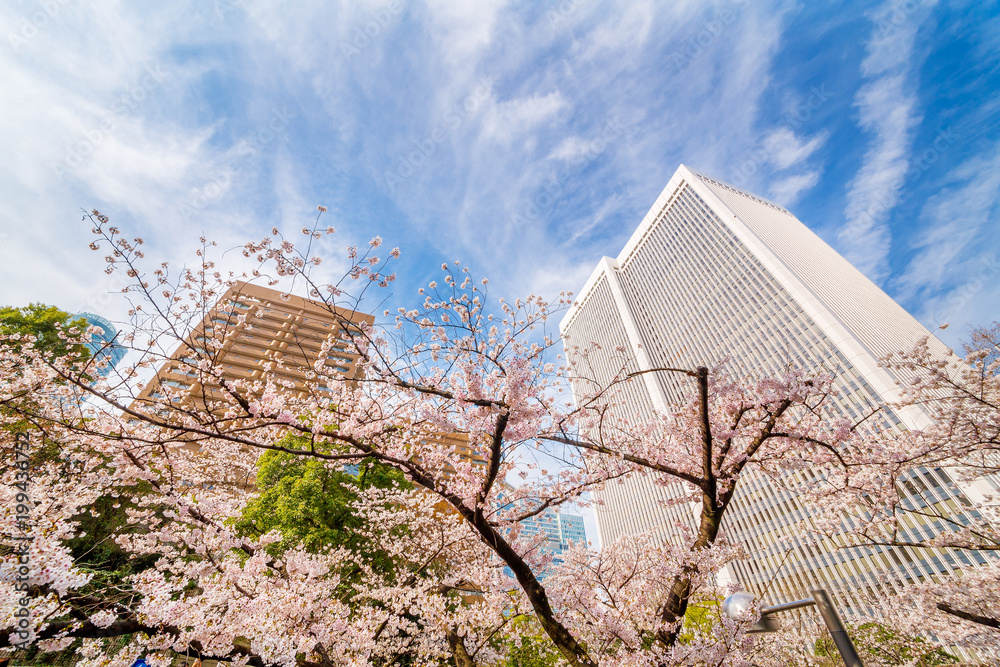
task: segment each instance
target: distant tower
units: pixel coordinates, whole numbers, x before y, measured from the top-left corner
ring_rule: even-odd
[[[552,552],[557,562],[560,554],[572,545],[581,546],[587,546],[587,539],[583,516],[563,512],[558,509],[549,508],[539,514],[520,521],[521,530],[523,535],[543,535],[545,539],[544,548]]]
[[[552,557],[552,565],[563,563],[562,554],[572,546],[589,546],[583,516],[566,513],[557,508],[549,508],[540,513],[519,521],[521,535],[531,538],[540,537],[539,548],[541,552]],[[548,569],[534,572],[538,578],[543,579],[549,574]],[[513,576],[509,569],[504,569],[509,576]]]
[[[106,318],[87,312],[83,312],[70,316],[69,321],[83,319],[98,330],[93,333],[91,341],[85,344],[90,351],[94,360],[103,363],[99,366],[95,365],[96,374],[102,377],[108,377],[112,370],[125,356],[127,350],[115,339],[118,333],[116,328]]]
[[[783,207],[681,165],[617,258],[603,257],[559,327],[569,346],[598,344],[578,371],[604,385],[620,371],[639,371],[662,367],[712,366],[723,362],[735,376],[747,378],[779,375],[789,368],[833,372],[838,395],[830,398],[833,412],[855,421],[897,398],[900,378],[878,364],[881,356],[909,348],[926,336],[935,354],[948,355],[944,345],[899,305]],[[775,601],[804,598],[812,586],[885,594],[907,582],[921,582],[986,562],[978,552],[901,548],[837,549],[833,544],[812,545],[805,538],[802,524],[809,512],[793,490],[775,488],[764,476],[751,472],[743,477],[723,527],[728,536],[744,545],[748,558],[734,563],[732,574],[743,584]],[[596,492],[598,533],[605,546],[621,536],[651,531],[665,541],[676,537],[676,524],[691,524],[690,506],[662,505],[678,491],[656,485],[644,476],[633,476]],[[648,415],[681,403],[691,390],[681,375],[647,372],[626,386],[617,408],[633,415]],[[937,497],[959,509],[966,500],[946,469],[926,469],[909,482],[920,495]],[[898,410],[884,408],[866,422],[893,432],[926,426],[929,417],[917,408]],[[912,526],[915,536],[940,527]]]

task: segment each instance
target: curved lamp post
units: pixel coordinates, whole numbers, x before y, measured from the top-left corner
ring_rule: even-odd
[[[811,590],[812,598],[762,608],[760,620],[749,629],[748,633],[774,632],[779,628],[778,622],[774,615],[780,612],[811,606],[817,606],[840,654],[846,667],[864,667],[859,656],[828,593],[823,589]],[[754,594],[744,591],[739,591],[726,598],[722,604],[722,611],[731,619],[739,621],[751,608],[755,599]]]

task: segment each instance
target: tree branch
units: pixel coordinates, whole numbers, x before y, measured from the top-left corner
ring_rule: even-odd
[[[966,611],[957,609],[946,602],[937,603],[937,609],[946,613],[970,622],[1000,630],[1000,620],[994,618],[976,614]]]

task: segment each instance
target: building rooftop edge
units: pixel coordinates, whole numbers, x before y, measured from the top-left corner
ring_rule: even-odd
[[[646,233],[654,223],[662,210],[679,189],[681,184],[698,180],[711,188],[720,186],[738,192],[751,199],[765,202],[794,217],[784,206],[726,182],[715,178],[682,163],[677,168],[666,185],[653,203],[616,258],[604,257],[599,261],[593,272],[577,295],[572,305],[559,323],[560,334],[564,334],[579,310],[602,275],[610,268],[617,268],[626,262],[631,254],[641,243]]]
[[[685,165],[680,164],[617,256],[617,258],[603,257],[598,263],[590,277],[578,293],[571,306],[559,323],[560,334],[564,334],[596,283],[609,267],[617,268],[628,256],[640,242],[657,217],[659,213],[685,180],[689,180],[703,175]]]

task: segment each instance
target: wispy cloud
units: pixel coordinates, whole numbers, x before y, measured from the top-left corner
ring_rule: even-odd
[[[867,55],[861,65],[861,74],[867,80],[855,96],[859,126],[872,136],[861,167],[849,184],[844,225],[839,234],[844,253],[859,269],[876,281],[884,279],[888,271],[887,260],[892,239],[886,222],[890,212],[898,204],[908,168],[913,134],[921,119],[913,78],[916,35],[934,2],[912,3],[913,11],[903,13],[898,3],[891,0],[869,15],[874,25],[867,47]]]
[[[656,27],[656,13],[659,8],[650,0],[640,0],[624,4],[602,17],[604,19],[594,24],[590,24],[590,28],[582,39],[575,40],[576,54],[580,62],[619,56],[624,52],[642,52],[651,33]],[[677,14],[677,8],[672,8],[671,13]],[[588,25],[582,22],[577,25]]]
[[[622,198],[620,194],[615,194],[602,203],[588,218],[581,220],[571,236],[566,240],[565,245],[572,246],[579,240],[585,238],[593,233],[607,222],[608,218],[622,205]]]
[[[805,192],[816,186],[820,179],[821,173],[817,169],[803,173],[783,178],[775,182],[769,189],[770,198],[786,207],[792,207]]]
[[[168,7],[139,18],[115,3],[99,2],[84,8],[57,3],[59,10],[26,42],[13,46],[5,43],[0,82],[7,94],[0,99],[0,124],[11,129],[0,136],[0,151],[7,157],[0,166],[0,187],[6,206],[0,225],[9,236],[0,246],[2,301],[17,302],[27,295],[52,301],[71,309],[94,302],[97,296],[118,288],[103,278],[81,281],[80,276],[100,276],[99,260],[86,250],[90,228],[80,222],[80,209],[112,202],[119,218],[143,221],[131,227],[157,247],[166,234],[148,221],[162,213],[183,189],[186,171],[201,160],[208,133],[202,128],[186,126],[176,102],[202,72],[199,66],[174,60],[169,54],[176,16]],[[19,10],[33,16],[41,4],[7,4],[0,12],[0,35],[15,29],[24,19]]]
[[[434,42],[442,47],[447,62],[453,66],[464,67],[480,58],[495,38],[496,26],[500,12],[508,4],[506,0],[485,0],[472,3],[461,0],[427,0],[427,8],[430,18],[429,27],[435,37]]]
[[[808,140],[797,135],[791,128],[782,127],[768,133],[762,141],[762,145],[768,155],[768,161],[779,169],[786,169],[799,164],[807,159],[823,146],[828,136],[828,132],[822,132]]]
[[[806,20],[841,24],[844,16],[788,0],[595,3],[571,0],[545,6],[508,0],[471,4],[457,0],[228,0],[143,7],[107,0],[82,5],[67,3],[42,27],[23,28],[32,0],[0,6],[0,34],[37,31],[16,49],[5,43],[0,122],[15,130],[0,136],[0,194],[7,203],[0,226],[0,302],[42,299],[71,308],[115,287],[81,278],[101,274],[78,209],[97,206],[148,242],[150,257],[179,261],[201,231],[230,244],[276,226],[293,232],[313,218],[316,204],[326,204],[340,245],[380,235],[405,251],[395,298],[408,299],[410,287],[447,259],[461,258],[490,279],[496,295],[578,289],[601,255],[616,254],[680,162],[733,182],[745,163],[756,171],[742,186],[791,206],[808,225],[845,205],[840,194],[849,180],[848,218],[871,257],[861,257],[863,268],[885,266],[886,215],[875,209],[870,226],[863,216],[882,191],[901,197],[922,152],[909,160],[918,109],[915,71],[922,52],[914,36],[930,5],[905,2],[917,11],[871,14],[873,30],[863,68],[848,73],[822,49],[807,54],[793,46]],[[915,246],[926,262],[960,264],[976,244],[957,232]],[[900,291],[926,298],[964,283],[945,275],[935,284],[895,283]],[[831,120],[853,114],[866,133],[861,148]],[[965,137],[937,161],[935,168],[965,156]],[[863,154],[861,168],[845,176],[842,157]],[[989,114],[985,112],[962,136],[971,137]]]
[[[496,104],[484,120],[481,135],[482,139],[495,141],[504,146],[510,146],[511,142],[522,138],[527,134],[532,133],[544,124],[556,119],[558,113],[567,107],[567,101],[559,91],[552,92],[507,100]]]
[[[767,132],[758,144],[748,147],[738,161],[732,180],[737,187],[752,188],[759,187],[773,199],[787,206],[793,205],[804,193],[817,185],[823,168],[810,164],[810,158],[824,146],[829,135],[828,131],[822,131],[809,138],[799,135],[789,126],[781,126]]]
[[[1000,152],[994,149],[986,153],[972,157],[952,171],[940,192],[930,197],[919,215],[924,230],[911,242],[916,251],[904,271],[892,284],[901,300],[922,304],[918,315],[931,327],[955,319],[961,312],[983,303],[995,283],[1000,282],[1000,256],[997,252],[1000,235]],[[992,317],[988,308],[982,308],[977,318]]]

